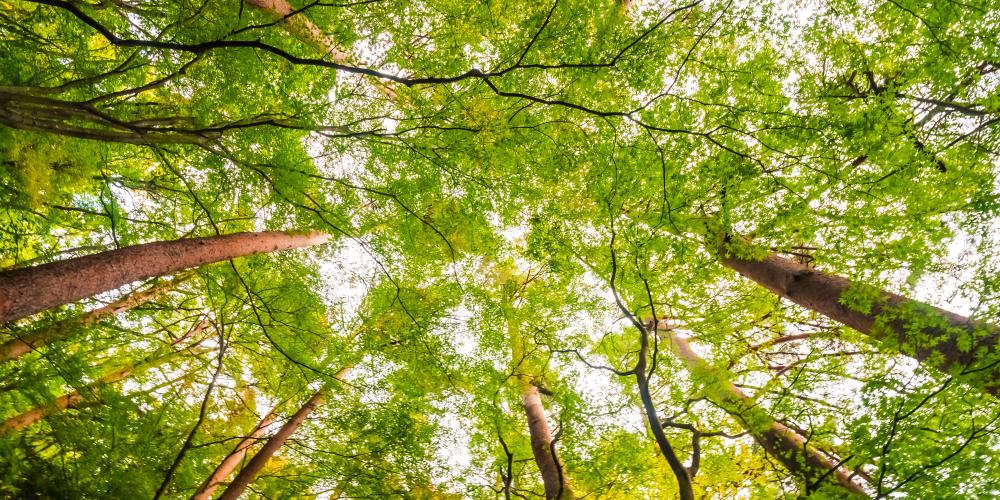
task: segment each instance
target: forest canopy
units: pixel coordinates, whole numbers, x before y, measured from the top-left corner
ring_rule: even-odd
[[[763,0],[480,2],[372,0],[0,0],[0,498],[548,498],[995,498],[1000,496],[1000,218],[1000,5],[991,0],[935,1]]]

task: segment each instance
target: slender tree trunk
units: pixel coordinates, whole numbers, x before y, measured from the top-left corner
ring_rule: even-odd
[[[104,318],[116,315],[140,305],[160,296],[166,292],[175,288],[183,279],[176,279],[169,281],[163,281],[141,291],[134,292],[110,304],[95,309],[80,315],[62,320],[47,326],[30,331],[0,345],[0,363],[16,359],[42,346],[58,340],[63,340],[75,332],[89,328]]]
[[[649,387],[649,376],[647,372],[649,353],[649,328],[640,328],[640,347],[636,364],[632,371],[636,379],[636,383],[642,404],[642,408],[656,443],[662,454],[667,461],[678,483],[678,492],[681,500],[694,500],[693,488],[690,474],[680,461],[673,449],[662,427]]]
[[[543,404],[537,387],[531,383],[529,375],[516,372],[524,361],[524,352],[520,330],[520,321],[512,304],[507,303],[504,308],[508,334],[511,345],[511,363],[520,392],[527,419],[529,434],[533,456],[542,478],[547,500],[575,499],[564,468],[554,453],[553,438],[549,429]]]
[[[187,144],[206,145],[223,135],[217,130],[203,130],[163,129],[134,122],[128,128],[86,104],[30,94],[27,90],[7,87],[0,91],[0,123],[13,128],[38,132],[51,133],[84,139],[142,145],[159,144]]]
[[[658,447],[668,463],[678,482],[680,500],[694,500],[693,488],[690,475],[676,455],[662,427],[648,385],[648,380],[645,374],[645,363],[641,362],[637,367],[635,375],[644,413],[647,418],[650,428]]]
[[[263,437],[267,429],[276,419],[278,406],[274,407],[257,425],[251,435],[240,442],[232,452],[228,454],[225,458],[201,486],[192,497],[192,500],[210,500],[213,493],[236,469],[248,452],[250,447]]]
[[[296,12],[293,6],[286,0],[244,0],[246,4],[250,5],[277,19],[283,20],[287,30],[294,36],[302,41],[311,45],[328,56],[332,62],[347,65],[351,64],[349,54],[340,48],[314,23],[307,16],[304,12]]]
[[[170,346],[176,346],[186,340],[203,333],[207,329],[213,325],[210,320],[206,318],[202,318],[199,322],[192,325],[184,334],[170,342]]]
[[[276,19],[282,20],[286,30],[301,41],[312,46],[320,52],[327,56],[332,62],[346,66],[367,67],[363,62],[355,60],[350,53],[340,47],[329,37],[303,12],[297,12],[287,0],[244,0],[245,3],[258,9]],[[375,81],[374,85],[388,100],[396,100],[396,92],[384,81]]]
[[[553,439],[547,421],[543,404],[537,387],[526,382],[522,382],[522,399],[526,413],[533,456],[542,476],[547,499],[554,500],[573,499],[574,495],[562,465],[553,454]]]
[[[993,325],[973,321],[966,317],[886,291],[880,291],[869,312],[855,310],[841,303],[842,296],[853,285],[846,278],[817,270],[771,253],[764,261],[739,258],[723,252],[722,263],[780,296],[875,338],[905,354],[947,373],[962,375],[964,380],[995,396],[1000,395],[1000,357],[997,352],[1000,329]]]
[[[312,395],[308,401],[294,413],[291,417],[263,446],[237,475],[222,494],[218,500],[236,500],[253,482],[270,459],[287,441],[305,421],[312,412],[324,402],[332,386],[327,385]],[[338,380],[342,380],[354,368],[349,366],[340,370],[334,377]]]
[[[59,397],[49,405],[36,407],[30,410],[5,420],[0,426],[0,435],[6,434],[23,429],[41,420],[48,415],[78,405],[85,400],[79,391],[75,391]]]
[[[12,321],[57,306],[92,296],[138,280],[163,275],[204,264],[242,256],[313,245],[325,241],[330,236],[323,233],[261,232],[257,233],[239,233],[217,236],[148,243],[22,269],[16,269],[0,273],[0,322]]]
[[[743,426],[768,454],[776,459],[795,475],[805,479],[809,488],[815,487],[821,478],[828,477],[852,493],[866,495],[864,489],[852,480],[850,472],[832,462],[817,449],[809,445],[801,435],[776,421],[730,381],[728,377],[705,361],[691,349],[687,340],[678,336],[672,331],[664,329],[669,335],[674,351],[688,367],[689,371],[695,378],[704,377],[707,398],[735,416]]]
[[[20,414],[9,418],[0,424],[0,435],[23,429],[38,422],[47,416],[69,408],[75,407],[88,400],[89,396],[98,393],[102,387],[125,379],[134,374],[139,374],[160,365],[183,354],[191,353],[192,349],[185,349],[158,356],[154,355],[140,362],[121,367],[106,374],[96,381],[87,385],[84,389],[73,391],[58,398],[53,402],[47,405],[39,406]]]

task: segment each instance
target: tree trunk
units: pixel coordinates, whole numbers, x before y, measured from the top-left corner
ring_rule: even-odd
[[[323,233],[262,232],[258,233],[239,233],[217,236],[148,243],[22,269],[0,272],[0,322],[13,321],[41,311],[108,291],[138,280],[167,274],[184,269],[241,256],[313,245],[325,241],[330,236]]]
[[[296,431],[312,412],[324,402],[331,387],[328,385],[315,392],[310,399],[292,415],[290,419],[273,435],[238,474],[222,494],[218,500],[236,500],[253,482],[270,459]],[[342,369],[335,375],[335,379],[342,380],[354,368],[349,366]]]
[[[0,435],[4,435],[16,431],[23,429],[39,421],[49,414],[79,405],[84,399],[82,395],[79,391],[74,391],[56,399],[52,404],[45,406],[40,406],[5,420],[0,426]]]
[[[160,356],[153,355],[140,362],[121,367],[106,374],[96,381],[87,385],[84,389],[73,391],[58,398],[50,404],[36,407],[23,413],[9,418],[0,424],[0,435],[23,429],[56,412],[75,407],[88,400],[90,396],[97,393],[102,387],[122,380],[134,374],[140,374],[150,369],[160,365],[182,354],[195,352],[190,349],[184,349]]]
[[[903,353],[947,373],[962,375],[964,380],[995,396],[1000,395],[1000,358],[997,354],[997,344],[1000,339],[1000,327],[973,321],[966,317],[886,291],[880,291],[869,313],[856,310],[841,304],[841,297],[853,285],[845,278],[817,270],[773,254],[761,261],[739,258],[723,252],[722,263],[773,292],[801,306],[817,312],[885,343]]]
[[[329,57],[331,61],[339,64],[350,65],[349,54],[340,48],[314,23],[302,12],[296,12],[292,5],[286,0],[244,0],[246,4],[250,5],[277,19],[283,20],[287,30],[294,36],[300,40],[311,45]]]
[[[524,382],[523,386],[522,399],[526,413],[533,456],[542,476],[547,499],[552,500],[570,499],[574,497],[564,470],[553,453],[552,445],[553,439],[548,426],[545,412],[537,386]]]
[[[170,281],[163,281],[141,291],[134,292],[110,304],[95,309],[80,315],[62,320],[47,326],[30,331],[0,345],[0,363],[16,359],[42,346],[58,340],[62,340],[68,337],[76,331],[87,329],[104,318],[116,315],[149,301],[176,287],[183,279],[177,279]]]
[[[563,467],[554,453],[553,441],[538,388],[532,384],[528,374],[517,372],[524,362],[525,357],[520,329],[520,319],[512,304],[509,302],[504,304],[504,308],[508,337],[511,343],[511,365],[521,396],[527,420],[532,452],[543,481],[546,499],[551,500],[571,499],[575,497]]]
[[[232,474],[248,452],[250,447],[265,434],[268,426],[276,420],[278,406],[276,406],[259,422],[250,436],[242,440],[236,447],[219,465],[200,487],[192,497],[192,500],[210,500],[213,492]]]
[[[801,435],[776,421],[755,402],[731,382],[726,375],[707,363],[691,349],[686,339],[680,338],[672,331],[664,329],[669,335],[674,351],[688,367],[693,378],[704,377],[705,395],[711,401],[735,416],[740,423],[765,450],[768,454],[776,459],[795,475],[805,479],[809,488],[814,488],[823,477],[830,478],[852,493],[866,495],[864,489],[852,480],[850,472],[832,462],[818,450],[809,445]]]
[[[694,494],[690,475],[677,457],[661,425],[651,394],[646,373],[645,347],[640,354],[640,362],[636,365],[635,372],[636,381],[640,396],[643,412],[646,417],[655,441],[661,453],[667,461],[678,483],[678,492],[681,500],[694,500]]]
[[[111,118],[91,105],[30,94],[27,90],[14,87],[5,87],[0,93],[0,123],[13,128],[37,132],[50,133],[83,139],[141,145],[160,144],[185,144],[206,145],[222,136],[221,131],[209,129],[201,130],[151,126],[137,121],[127,124]]]
[[[333,62],[341,65],[365,68],[367,65],[352,58],[350,53],[341,48],[330,38],[303,12],[299,12],[286,0],[244,0],[246,4],[256,8],[276,19],[282,20],[286,30],[301,41],[312,46],[329,58]],[[377,90],[391,101],[396,99],[396,93],[386,82],[378,80],[373,83]]]

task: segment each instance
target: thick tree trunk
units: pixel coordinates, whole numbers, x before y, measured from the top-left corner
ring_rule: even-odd
[[[522,399],[527,417],[530,438],[533,455],[542,477],[547,499],[553,500],[574,498],[573,494],[562,466],[552,452],[552,445],[553,439],[548,425],[544,408],[537,387],[528,383],[523,383]]]
[[[48,415],[70,408],[75,407],[87,401],[90,396],[99,392],[102,387],[125,379],[134,374],[140,374],[150,369],[163,364],[179,355],[192,353],[192,349],[184,349],[160,356],[155,355],[140,362],[121,367],[106,374],[96,381],[88,385],[82,390],[73,391],[58,398],[50,404],[37,407],[15,416],[9,418],[0,424],[0,435],[23,429],[38,422]]]
[[[313,245],[325,241],[330,236],[323,233],[262,232],[258,233],[240,233],[218,236],[148,243],[22,269],[16,269],[0,273],[0,322],[12,321],[57,306],[85,298],[114,289],[134,281],[167,274],[184,269],[241,256]]]
[[[311,396],[308,401],[294,413],[291,417],[263,446],[237,475],[223,493],[218,500],[236,500],[253,482],[270,459],[286,442],[297,430],[312,412],[324,402],[331,387],[326,385]],[[345,367],[334,376],[338,380],[342,380],[351,371],[352,367]]]
[[[0,345],[0,363],[16,359],[42,346],[58,340],[65,339],[75,332],[86,329],[105,318],[119,314],[151,300],[176,287],[181,280],[177,279],[169,281],[163,281],[141,291],[134,292],[110,304],[95,309],[80,315],[62,320],[47,326],[30,331]]]
[[[869,312],[859,311],[841,304],[841,298],[852,285],[846,278],[817,270],[773,254],[761,261],[738,258],[723,252],[722,263],[771,291],[799,305],[817,312],[883,342],[905,354],[947,373],[962,375],[964,380],[993,395],[1000,395],[1000,356],[997,352],[1000,329],[992,325],[973,321],[966,317],[883,290]]]
[[[210,500],[213,493],[236,469],[248,452],[250,447],[263,437],[268,427],[275,421],[277,414],[277,407],[275,407],[259,422],[250,436],[242,440],[236,447],[219,465],[200,487],[192,497],[192,500]]]
[[[815,487],[822,477],[830,478],[852,493],[866,495],[864,489],[852,480],[850,471],[836,465],[818,450],[808,444],[802,436],[775,420],[754,401],[737,387],[722,373],[705,361],[692,350],[686,339],[677,336],[674,332],[664,329],[669,335],[674,351],[688,367],[694,378],[703,377],[710,379],[704,382],[707,398],[735,416],[751,436],[773,457],[783,464],[790,472],[806,481],[809,487]]]

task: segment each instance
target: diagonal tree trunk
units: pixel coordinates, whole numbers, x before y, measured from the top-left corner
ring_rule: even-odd
[[[903,353],[944,372],[963,376],[965,381],[995,396],[1000,395],[1000,355],[997,351],[1000,329],[996,326],[974,321],[966,317],[886,291],[878,291],[869,313],[843,305],[841,301],[852,285],[848,279],[812,268],[791,260],[772,254],[761,260],[741,258],[723,251],[721,257],[723,264],[780,296],[866,334]]]
[[[75,332],[88,328],[105,318],[116,315],[152,300],[177,287],[186,277],[167,281],[162,281],[143,290],[134,292],[110,304],[95,309],[74,317],[62,320],[50,325],[30,331],[0,345],[0,363],[16,359],[40,347],[55,341],[67,338]]]
[[[334,43],[312,20],[308,18],[304,12],[297,12],[287,0],[244,0],[245,3],[260,10],[277,19],[282,20],[286,28],[292,35],[322,52],[330,58],[333,62],[346,65],[351,64],[349,54]]]
[[[643,412],[649,425],[657,446],[667,462],[678,483],[678,493],[681,500],[695,500],[691,475],[679,460],[662,427],[649,386],[649,375],[647,371],[649,352],[649,332],[646,328],[641,330],[640,347],[636,364],[632,371],[640,397]]]
[[[51,133],[84,139],[142,145],[163,144],[182,144],[207,145],[223,136],[220,129],[185,129],[169,122],[174,120],[162,120],[160,124],[155,124],[156,120],[142,120],[124,123],[106,114],[92,105],[31,94],[27,90],[14,87],[4,87],[0,92],[0,123],[13,128],[37,132]]]
[[[253,482],[270,459],[287,441],[291,437],[314,410],[324,403],[333,385],[326,385],[310,397],[273,436],[269,438],[264,445],[238,474],[219,498],[219,500],[237,500],[240,496]],[[354,367],[348,366],[340,370],[335,376],[335,380],[343,380]]]
[[[191,500],[210,500],[213,493],[236,469],[254,444],[263,437],[267,429],[276,419],[278,406],[275,406],[257,425],[251,435],[241,441],[232,452],[228,454],[225,458],[193,495]]]
[[[184,354],[201,353],[207,350],[182,349],[163,355],[155,354],[139,362],[121,367],[106,374],[99,379],[80,390],[76,390],[59,397],[50,404],[39,406],[15,416],[9,418],[0,424],[0,435],[6,434],[23,429],[38,422],[47,416],[60,411],[78,406],[83,403],[105,386],[125,379],[135,374],[139,374],[165,363]]]
[[[11,270],[0,273],[0,322],[13,321],[41,311],[108,291],[138,280],[159,276],[208,263],[254,254],[314,245],[326,241],[330,235],[317,232],[302,233],[290,232],[260,232],[256,233],[237,233],[210,237],[190,238],[166,242],[153,242],[27,268]]]
[[[348,51],[340,47],[317,26],[304,12],[296,11],[292,5],[286,0],[244,0],[245,3],[260,10],[274,18],[282,21],[286,30],[301,41],[310,45],[326,56],[333,62],[344,66],[367,67],[367,65],[354,59]],[[373,83],[377,90],[390,100],[396,100],[396,93],[386,82],[378,81]]]
[[[778,422],[731,382],[725,374],[709,364],[691,349],[687,340],[678,336],[668,328],[659,330],[668,333],[673,350],[686,365],[692,376],[703,378],[706,398],[733,415],[765,451],[784,465],[790,472],[806,481],[808,487],[812,488],[825,478],[830,478],[853,494],[867,495],[864,489],[852,480],[850,471],[838,466],[806,441],[801,435]]]

